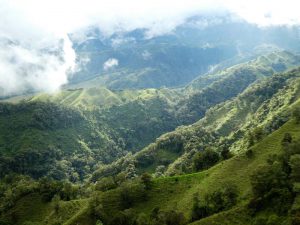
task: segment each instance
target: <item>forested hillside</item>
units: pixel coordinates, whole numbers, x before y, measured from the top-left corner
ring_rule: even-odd
[[[221,224],[237,224],[268,224],[274,221],[294,225],[298,224],[298,161],[299,145],[300,69],[295,67],[299,62],[298,56],[285,52],[275,52],[209,75],[205,81],[200,77],[184,88],[176,89],[112,90],[102,87],[95,87],[64,90],[52,95],[40,94],[14,101],[6,100],[0,104],[0,174],[1,224],[79,224],[90,225],[99,224],[150,225]],[[277,206],[279,200],[283,207],[272,207],[273,203]]]
[[[235,97],[252,83],[274,73],[297,65],[298,56],[285,52],[276,52],[266,56],[229,68],[225,71],[210,75],[218,79],[203,88],[193,86],[200,81],[196,80],[184,89],[154,89],[113,91],[106,88],[92,88],[65,90],[53,95],[39,94],[14,104],[8,103],[1,103],[0,126],[0,157],[1,174],[5,175],[9,171],[25,174],[38,178],[46,175],[55,179],[68,179],[74,181],[81,181],[89,177],[99,167],[110,163],[123,156],[130,159],[127,154],[137,152],[148,145],[161,135],[172,130],[181,125],[191,124],[202,118],[207,109],[217,104]],[[162,151],[159,160],[153,168],[168,165],[183,153],[179,149],[178,152],[168,154]],[[214,140],[215,136],[214,132],[199,131],[198,136],[206,140]],[[182,138],[173,137],[174,141],[180,143]]]
[[[201,161],[201,155],[194,157],[193,166],[206,165],[201,172],[191,173],[184,175],[151,177],[147,172],[138,177],[130,169],[124,174],[99,180],[82,186],[44,179],[37,181],[32,180],[28,177],[11,175],[2,180],[1,187],[6,192],[1,196],[2,224],[9,224],[136,224],[200,224],[244,224],[248,225],[265,224],[299,224],[298,186],[299,148],[299,109],[300,105],[298,89],[290,88],[284,84],[299,79],[299,69],[288,73],[277,75],[266,82],[252,86],[239,97],[250,96],[270,84],[273,94],[267,91],[265,95],[271,97],[265,103],[272,104],[280,97],[286,99],[285,105],[277,106],[272,110],[272,119],[268,116],[271,112],[260,116],[265,121],[270,121],[263,126],[265,134],[255,131],[255,138],[252,143],[250,136],[240,136],[248,141],[248,146],[235,155],[222,153],[220,158],[213,164],[207,165],[208,159],[214,159],[212,153],[205,161]],[[202,154],[216,149],[205,149],[197,154]],[[257,114],[260,110],[253,111],[248,107],[250,114]],[[267,132],[268,124],[277,125]],[[284,85],[274,89],[276,82]],[[277,118],[282,115],[283,121],[278,123]],[[234,104],[238,98],[228,102]],[[243,127],[251,121],[245,121]],[[255,124],[254,129],[260,129]],[[258,106],[261,110],[265,107]]]
[[[258,1],[216,0],[174,0],[170,1],[148,0],[78,0],[74,1],[48,0],[0,0],[0,225],[300,225],[300,3],[295,0]]]

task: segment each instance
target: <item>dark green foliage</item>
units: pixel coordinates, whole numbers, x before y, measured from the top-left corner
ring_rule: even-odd
[[[197,171],[207,169],[216,164],[220,159],[220,157],[218,153],[212,150],[208,149],[207,148],[206,150],[199,152],[194,156],[193,161],[193,166],[196,172]]]
[[[101,191],[105,191],[116,188],[117,186],[113,177],[105,177],[101,179],[102,180],[97,181],[95,188],[96,190]]]
[[[143,201],[145,200],[147,196],[146,194],[145,187],[141,184],[137,182],[133,181],[129,181],[122,184],[120,188],[120,200],[121,206],[123,209],[127,209],[131,207],[134,203],[138,202]]]
[[[254,129],[250,132],[249,132],[248,136],[248,140],[249,146],[250,147],[263,138],[265,132],[264,131],[261,127],[258,127]]]
[[[60,196],[59,195],[55,195],[52,199],[52,202],[54,206],[54,212],[57,214],[59,212],[60,208]]]
[[[136,223],[135,224],[136,219],[136,215],[133,211],[129,209],[130,210],[125,210],[120,212],[113,216],[113,218],[109,223],[109,225],[117,225],[115,224],[122,225],[135,225]]]
[[[221,152],[221,156],[223,160],[226,160],[232,157],[233,155],[230,151],[228,147],[224,147]]]
[[[297,123],[300,123],[300,107],[296,107],[293,111],[292,114],[295,119]]]
[[[300,182],[300,154],[295,154],[291,156],[289,162],[290,167],[291,171],[291,172],[290,176],[293,182]]]
[[[4,177],[5,178],[0,181],[0,214],[15,206],[16,202],[23,197],[31,193],[38,191],[38,183],[34,180],[29,177],[20,175],[13,174],[9,174]]]
[[[291,143],[292,141],[292,137],[290,133],[285,133],[283,138],[282,141],[282,145],[285,146]]]
[[[285,224],[281,222],[283,221],[282,220],[278,215],[274,214],[273,215],[267,216],[260,216],[254,219],[252,223],[252,225],[272,225]]]
[[[247,150],[246,153],[245,153],[247,158],[252,158],[254,154],[253,150],[251,148]]]
[[[175,211],[175,210],[166,211],[162,211],[158,208],[154,208],[151,213],[149,221],[151,225],[183,225],[187,224],[187,221],[183,214],[183,213]]]
[[[254,197],[250,204],[250,208],[254,209],[256,211],[260,210],[267,207],[271,207],[276,212],[281,214],[286,213],[290,206],[292,202],[292,198],[291,187],[289,182],[288,175],[283,171],[281,166],[278,162],[273,165],[266,165],[265,167],[261,168],[252,176],[251,181],[253,193]]]
[[[194,221],[207,217],[215,213],[217,213],[221,211],[230,209],[232,207],[236,204],[238,196],[237,188],[235,186],[227,184],[223,188],[207,194],[203,196],[203,200],[199,200],[198,194],[195,195],[193,200],[193,204],[191,220]]]
[[[152,186],[152,176],[148,173],[143,173],[140,178],[143,185],[144,185],[146,190],[150,190]]]
[[[38,187],[39,192],[42,196],[44,201],[49,202],[53,197],[57,195],[58,196],[63,200],[68,201],[74,199],[79,195],[81,191],[79,187],[68,182],[58,181],[53,180],[45,178],[43,178],[39,180]]]
[[[291,221],[291,225],[296,225],[300,224],[300,211],[299,210],[295,212],[292,212]]]

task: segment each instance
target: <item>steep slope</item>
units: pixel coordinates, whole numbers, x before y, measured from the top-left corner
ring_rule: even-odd
[[[252,85],[237,97],[230,101],[220,104],[208,111],[205,117],[193,125],[180,127],[173,132],[165,134],[160,137],[153,143],[141,151],[132,156],[127,156],[126,160],[121,159],[114,163],[98,170],[94,175],[94,179],[109,174],[113,174],[121,172],[134,165],[137,173],[141,173],[145,171],[163,173],[170,175],[185,172],[191,172],[193,155],[202,150],[209,148],[220,152],[224,149],[230,149],[233,151],[242,151],[248,148],[249,143],[248,134],[257,127],[262,127],[262,133],[267,134],[278,128],[287,120],[289,113],[288,106],[298,99],[300,90],[299,81],[300,70],[296,69],[286,73],[276,75],[268,79]]]
[[[233,185],[237,188],[238,196],[238,200],[234,207],[226,211],[218,213],[208,217],[192,223],[201,225],[208,224],[238,224],[251,225],[254,218],[262,214],[253,216],[247,207],[247,204],[251,198],[252,194],[250,179],[251,174],[259,167],[267,164],[267,160],[273,155],[282,153],[282,148],[281,141],[287,132],[291,134],[294,139],[298,138],[300,134],[300,128],[293,118],[280,128],[264,138],[251,147],[253,155],[250,157],[243,153],[220,163],[206,171],[186,175],[160,178],[154,179],[150,190],[146,190],[147,196],[146,198],[137,197],[130,207],[130,211],[134,215],[145,215],[146,217],[153,213],[153,209],[158,208],[165,211],[170,210],[175,210],[183,213],[188,220],[191,216],[194,198],[196,194],[200,195],[200,198],[204,198],[205,194],[213,192],[229,184]],[[13,210],[16,220],[14,224],[21,224],[26,221],[30,221],[37,224],[53,224],[60,217],[59,221],[64,224],[80,224],[91,225],[96,223],[96,218],[91,207],[91,203],[87,204],[87,199],[76,201],[62,201],[59,213],[55,215],[53,203],[47,204],[41,202],[39,195],[33,194],[25,197],[19,201]],[[122,204],[120,196],[122,188],[118,188],[105,192],[96,194],[99,198],[99,202],[102,219],[105,214],[112,220],[112,215],[116,215],[126,208]],[[25,213],[24,209],[30,209],[30,213]],[[300,106],[299,102],[293,107]],[[11,215],[12,211],[10,211],[6,216]],[[286,217],[282,217],[281,220],[286,220]],[[66,207],[70,208],[66,213]],[[107,224],[105,219],[103,224]],[[39,205],[39,209],[35,208]],[[23,213],[26,217],[22,217]]]
[[[178,125],[189,124],[203,117],[208,108],[236,96],[252,83],[275,72],[278,67],[276,61],[281,61],[281,69],[290,67],[298,63],[298,57],[286,52],[278,52],[232,68],[222,74],[222,78],[203,89],[199,91],[184,89],[175,90],[171,89],[154,89],[113,91],[106,88],[94,88],[66,90],[53,95],[41,94],[15,104],[2,104],[0,132],[0,163],[3,175],[8,171],[31,175],[36,178],[46,175],[58,179],[68,179],[76,181],[85,179],[100,166],[110,163],[129,153],[135,153],[151,143],[162,134],[174,130]],[[195,133],[192,129],[188,135],[180,135],[180,131],[176,131],[170,141],[170,135],[164,136],[157,141],[160,145],[157,155],[159,159],[152,163],[156,156],[152,154],[145,157],[143,152],[139,155],[138,166],[140,172],[151,169],[152,172],[160,165],[167,166],[178,158],[183,152],[182,142],[188,143],[185,137],[197,136],[202,141],[195,139],[195,143],[205,142],[207,146],[210,141],[215,141],[218,136],[217,132],[209,132],[199,128]],[[187,132],[182,128],[183,133]],[[190,147],[189,151],[194,147]]]
[[[205,74],[212,68],[223,68],[231,60],[237,62],[241,62],[246,58],[257,55],[257,53],[264,54],[272,49],[284,49],[294,52],[298,52],[300,48],[299,45],[298,26],[293,27],[275,26],[262,28],[241,20],[232,20],[231,15],[222,15],[211,17],[206,15],[188,19],[171,32],[158,36],[149,35],[150,31],[146,29],[140,29],[129,32],[120,32],[111,36],[104,35],[98,30],[92,28],[86,39],[76,39],[76,34],[70,36],[73,41],[74,47],[78,56],[78,63],[82,70],[76,73],[72,78],[71,82],[74,84],[79,83],[86,79],[90,85],[105,86],[113,89],[134,88],[132,89],[143,88],[176,87],[185,85],[197,77]],[[113,58],[119,61],[117,66],[106,70],[103,65],[108,60]],[[210,24],[206,27],[204,24]]]

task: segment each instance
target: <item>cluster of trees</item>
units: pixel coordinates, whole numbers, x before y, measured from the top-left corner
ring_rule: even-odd
[[[89,188],[83,186],[71,184],[70,182],[56,181],[52,179],[44,178],[37,180],[35,180],[28,176],[13,174],[9,174],[2,179],[0,183],[0,215],[15,206],[16,202],[23,197],[30,194],[37,193],[41,196],[43,201],[47,202],[60,200],[67,201],[80,198],[89,196]]]
[[[227,184],[222,188],[212,192],[206,194],[200,198],[198,193],[194,195],[191,220],[194,221],[199,220],[201,219],[222,211],[227,210],[233,207],[237,202],[238,197],[238,193],[237,188],[233,185]]]
[[[158,208],[154,208],[149,216],[146,215],[142,213],[139,214],[135,211],[131,209],[127,209],[123,211],[120,211],[113,216],[110,221],[104,223],[101,219],[97,220],[96,225],[100,225],[104,224],[111,225],[117,225],[115,224],[122,225],[186,225],[188,221],[185,217],[183,213],[174,210],[164,211],[163,211]]]
[[[206,88],[197,93],[194,94],[186,100],[183,100],[179,106],[179,117],[183,122],[183,124],[190,124],[195,122],[205,115],[206,110],[211,107],[217,104],[225,101],[231,98],[236,96],[247,88],[250,84],[254,82],[257,78],[258,71],[254,68],[246,66],[244,67],[235,69],[230,73],[223,79],[215,82]]]
[[[293,141],[290,133],[286,133],[282,140],[283,153],[279,155],[273,155],[268,159],[268,163],[260,168],[252,175],[251,180],[253,196],[249,204],[249,207],[252,211],[255,214],[263,210],[270,209],[277,216],[284,216],[289,214],[292,225],[296,225],[300,223],[299,216],[300,212],[300,208],[295,200],[299,196],[300,170],[300,141]],[[268,217],[263,219],[268,220]]]
[[[223,160],[226,160],[232,157],[233,155],[229,150],[228,146],[225,145],[221,150],[214,149],[210,148],[209,147],[201,151],[199,151],[196,153],[194,155],[192,159],[193,167],[193,171],[200,171],[208,169],[213,166],[219,162]]]
[[[93,217],[97,220],[101,221],[105,224],[137,224],[131,222],[137,220],[137,214],[132,212],[131,208],[137,203],[146,201],[148,197],[148,193],[152,188],[153,183],[151,174],[145,173],[138,177],[127,181],[125,177],[120,179],[120,174],[116,177],[104,178],[97,182],[95,186],[95,191],[90,201],[90,207]],[[112,201],[110,194],[113,193],[115,200],[118,204],[119,211],[116,215],[112,217],[109,208],[109,201]],[[105,197],[100,196],[102,192],[106,192]]]
[[[210,149],[206,149],[206,150],[198,152],[193,158],[193,166],[195,171],[198,171],[205,170],[211,167],[217,163],[220,159],[221,158],[218,152],[215,151]]]

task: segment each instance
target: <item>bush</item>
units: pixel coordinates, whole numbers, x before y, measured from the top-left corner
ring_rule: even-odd
[[[290,176],[293,182],[300,182],[300,154],[295,154],[290,157],[289,164],[291,169],[291,173]]]
[[[297,124],[299,124],[300,122],[300,107],[296,107],[293,111],[292,114],[295,119]]]
[[[151,175],[147,173],[143,173],[140,178],[141,179],[141,183],[144,185],[146,190],[150,190],[152,186],[152,177]]]
[[[120,188],[120,200],[122,208],[127,209],[129,208],[136,202],[144,201],[146,198],[146,193],[143,185],[139,183],[132,181],[128,181],[130,182],[123,183]]]
[[[199,219],[207,217],[215,213],[217,213],[221,211],[230,209],[232,207],[236,204],[238,195],[238,192],[236,187],[230,184],[226,185],[222,188],[211,193],[205,195],[203,201],[202,200],[201,202],[197,196],[195,196],[193,202],[192,217],[192,221],[199,220]]]
[[[160,211],[159,208],[154,208],[150,216],[151,225],[184,225],[188,222],[187,221],[182,212],[178,212],[174,210],[166,211]]]
[[[232,153],[230,152],[228,148],[224,148],[221,152],[222,159],[225,160],[226,160],[232,157]]]
[[[104,177],[106,178],[102,178],[99,182],[98,180],[95,187],[96,190],[101,191],[105,191],[116,188],[117,185],[115,183],[113,178],[111,177]]]
[[[290,207],[293,200],[293,196],[291,192],[291,186],[289,180],[288,174],[284,173],[282,166],[279,162],[276,162],[272,165],[266,165],[258,169],[251,177],[251,182],[253,194],[253,198],[249,204],[249,207],[256,212],[264,208],[272,207],[275,213],[283,214],[287,212]]]
[[[245,154],[246,154],[247,159],[248,158],[252,158],[254,154],[253,150],[252,149],[248,149]]]
[[[292,137],[290,133],[285,133],[283,138],[281,142],[284,147],[286,145],[292,143]]]
[[[199,152],[194,156],[193,161],[193,166],[195,171],[198,171],[210,168],[211,167],[217,163],[220,159],[220,157],[218,153],[212,150],[206,149],[208,150],[206,150]]]

